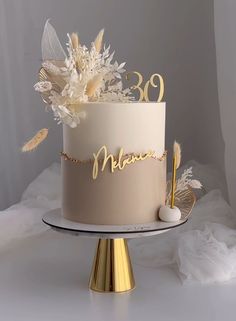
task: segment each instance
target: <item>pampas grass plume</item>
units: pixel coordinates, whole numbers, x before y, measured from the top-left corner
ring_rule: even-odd
[[[94,42],[95,47],[98,53],[99,51],[100,53],[100,51],[102,47],[103,37],[104,33],[104,29],[102,29],[98,34]]]
[[[44,129],[39,130],[34,137],[29,140],[29,141],[25,143],[21,150],[23,151],[21,152],[26,152],[34,150],[47,136],[48,134],[48,129],[46,128],[42,128]]]
[[[94,96],[96,89],[97,89],[101,86],[102,82],[103,76],[102,74],[99,74],[95,76],[87,83],[86,92],[87,96],[90,97]]]
[[[77,49],[79,48],[79,44],[80,44],[79,38],[77,33],[72,33],[70,36],[72,44],[73,49]]]
[[[176,168],[177,170],[180,166],[181,162],[181,147],[179,143],[175,141],[173,146],[173,150],[174,154],[176,157]]]

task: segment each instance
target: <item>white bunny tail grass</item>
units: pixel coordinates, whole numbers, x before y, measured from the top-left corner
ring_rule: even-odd
[[[25,143],[21,149],[22,152],[28,152],[33,150],[37,148],[40,143],[42,143],[42,141],[44,141],[48,134],[48,129],[46,128],[42,128],[44,129],[39,130],[34,137],[29,140],[29,141]]]
[[[96,91],[102,84],[103,75],[101,74],[99,74],[95,76],[87,83],[86,92],[87,96],[90,97],[94,96],[94,95]]]
[[[79,48],[80,42],[78,35],[78,34],[73,32],[70,36],[73,49],[75,49],[75,50]]]

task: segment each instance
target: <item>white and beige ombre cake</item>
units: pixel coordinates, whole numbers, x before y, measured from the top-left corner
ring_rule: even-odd
[[[47,19],[41,40],[42,54],[42,65],[39,71],[39,80],[34,86],[53,113],[56,121],[63,124],[62,180],[62,215],[69,220],[89,224],[118,225],[150,223],[157,220],[159,208],[165,204],[166,188],[165,116],[165,103],[161,102],[164,95],[164,80],[160,74],[155,73],[147,80],[137,71],[126,72],[124,68],[125,62],[120,63],[115,59],[113,49],[110,53],[110,47],[103,44],[104,29],[100,30],[98,34],[89,47],[82,44],[77,33],[68,34],[68,40],[65,52],[54,28]],[[22,151],[29,151],[34,149],[48,136],[48,128],[43,128],[22,147]],[[148,96],[150,88],[157,88],[156,98],[158,102],[151,102]],[[123,83],[124,78],[131,86],[126,88]]]
[[[164,95],[164,80],[160,74],[155,73],[147,80],[137,71],[126,72],[124,68],[125,62],[120,63],[115,59],[113,49],[110,53],[110,47],[103,44],[104,28],[100,31],[89,47],[83,44],[77,33],[68,34],[68,40],[65,52],[53,27],[47,19],[44,29],[41,43],[42,47],[42,65],[39,71],[39,80],[34,86],[53,113],[56,121],[63,124],[62,178],[62,215],[67,219],[72,221],[90,224],[113,225],[140,224],[153,222],[157,220],[160,206],[165,204],[166,184],[165,120],[165,103],[161,102]],[[22,147],[22,151],[29,151],[34,149],[47,137],[49,130],[43,127]],[[151,102],[148,96],[151,88],[157,88],[156,97],[157,102]],[[127,81],[130,86],[125,88],[123,80]]]
[[[80,105],[80,111],[86,111],[86,118],[75,129],[63,124],[63,142],[62,175],[63,183],[62,212],[65,219],[88,224],[101,224],[116,225],[148,223],[157,220],[160,206],[165,204],[166,184],[165,130],[165,103],[146,102],[120,103],[92,102]],[[95,159],[99,160],[95,165]]]

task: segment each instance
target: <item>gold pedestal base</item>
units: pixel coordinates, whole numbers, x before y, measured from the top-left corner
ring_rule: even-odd
[[[135,287],[135,283],[127,243],[125,239],[99,239],[92,270],[90,278],[89,286],[91,290],[102,292],[123,292],[131,290]]]

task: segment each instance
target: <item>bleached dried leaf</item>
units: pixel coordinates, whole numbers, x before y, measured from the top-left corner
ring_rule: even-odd
[[[46,61],[48,60],[44,61],[42,64],[42,67],[48,72],[51,74],[55,75],[59,75],[60,74],[60,70],[58,66],[54,65],[51,61]]]
[[[192,179],[189,183],[190,186],[195,189],[201,189],[202,187],[202,185],[200,181],[195,179],[193,181]]]
[[[26,152],[34,150],[47,136],[48,134],[48,129],[46,128],[42,128],[44,129],[39,130],[34,137],[30,139],[27,143],[25,143],[21,150],[23,151],[21,152]]]
[[[126,62],[122,62],[124,63],[121,63],[117,69],[119,69],[117,70],[123,69],[124,65],[125,67]]]
[[[65,52],[61,44],[54,28],[53,27],[49,22],[49,20],[47,20],[45,24],[44,30],[41,42],[42,55],[42,59],[45,60],[65,60],[66,56]]]
[[[98,34],[94,42],[95,47],[97,52],[100,52],[102,47],[103,37],[104,33],[104,29],[102,29]]]
[[[49,91],[52,89],[52,83],[49,81],[41,81],[37,83],[34,86],[35,91],[41,92],[41,93]]]

